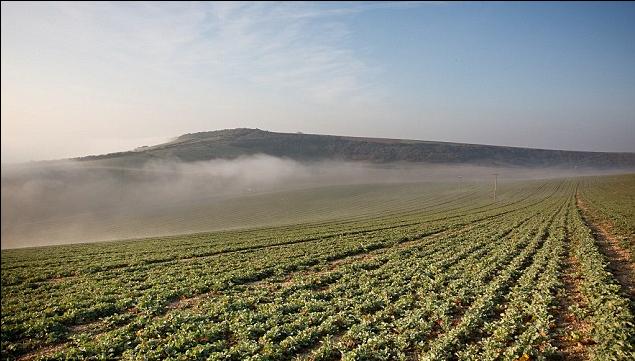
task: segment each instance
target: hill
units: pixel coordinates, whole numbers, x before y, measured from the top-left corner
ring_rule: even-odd
[[[119,166],[124,165],[129,166],[140,165],[152,159],[174,159],[188,162],[224,158],[230,159],[246,155],[263,154],[303,161],[312,161],[329,159],[351,161],[363,161],[376,163],[399,162],[417,162],[437,164],[468,164],[484,166],[559,167],[570,168],[635,168],[635,153],[618,153],[551,150],[457,143],[394,139],[338,136],[295,133],[281,133],[252,129],[240,128],[187,134],[183,135],[170,142],[154,146],[144,146],[133,151],[78,158],[83,161],[96,161]]]

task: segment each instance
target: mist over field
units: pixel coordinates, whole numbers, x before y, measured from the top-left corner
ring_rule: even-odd
[[[425,1],[293,2],[32,2],[2,1],[1,22],[0,191],[1,305],[0,360],[255,360],[635,360],[635,65],[635,2],[429,2]]]
[[[302,162],[260,154],[252,156],[242,156],[233,160],[223,159],[189,163],[163,160],[152,161],[141,167],[115,167],[89,161],[61,161],[2,166],[2,248],[10,248],[104,240],[203,231],[244,226],[254,226],[293,220],[287,215],[276,220],[274,208],[282,206],[292,212],[310,212],[317,207],[316,202],[339,198],[363,188],[354,185],[378,185],[385,186],[412,183],[492,183],[493,173],[500,173],[499,181],[503,183],[517,179],[533,179],[591,174],[606,174],[612,171],[587,169],[583,170],[478,167],[466,165],[431,165],[407,163],[391,163],[381,164],[335,161]],[[320,188],[324,199],[312,196]],[[337,204],[333,202],[332,211],[336,212]]]

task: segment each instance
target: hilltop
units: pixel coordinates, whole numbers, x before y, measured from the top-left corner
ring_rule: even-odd
[[[188,162],[223,158],[231,159],[246,155],[263,154],[303,161],[328,160],[363,161],[376,163],[399,162],[416,162],[438,164],[467,164],[485,166],[555,167],[574,168],[594,167],[599,168],[635,168],[635,153],[618,153],[571,151],[538,149],[431,141],[341,136],[295,133],[280,133],[255,129],[239,128],[187,134],[180,136],[169,142],[153,146],[143,146],[132,151],[77,158],[84,161],[90,160],[115,165],[141,165],[152,159],[178,160]]]

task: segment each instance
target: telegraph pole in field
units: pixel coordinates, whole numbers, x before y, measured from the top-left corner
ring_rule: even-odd
[[[463,178],[462,176],[458,176],[459,182],[458,186],[458,190],[461,191],[462,185],[462,178]]]
[[[492,174],[495,176],[494,183],[494,201],[496,202],[497,183],[497,178],[499,174],[497,173]]]
[[[119,195],[120,203],[121,203],[123,199],[124,183],[124,170],[125,169],[121,168],[119,174],[120,179],[119,180],[119,188],[120,186]]]

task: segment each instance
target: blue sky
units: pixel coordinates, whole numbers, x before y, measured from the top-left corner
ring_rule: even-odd
[[[635,3],[477,3],[411,2],[339,3],[142,3],[126,4],[102,3],[2,4],[2,162],[57,158],[124,150],[165,140],[183,133],[235,127],[251,127],[279,131],[422,139],[560,149],[607,151],[635,151],[635,18]]]

